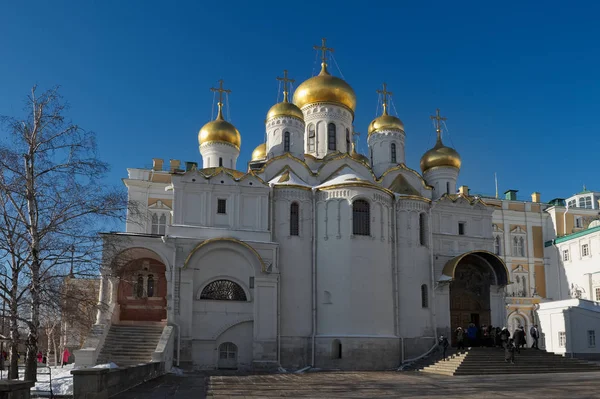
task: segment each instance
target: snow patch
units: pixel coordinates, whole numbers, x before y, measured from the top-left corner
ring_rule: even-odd
[[[92,367],[95,368],[104,368],[113,369],[118,368],[120,367],[116,364],[112,362],[109,363],[96,365]]]
[[[169,373],[179,376],[183,376],[184,374],[183,370],[179,368],[175,367],[172,367]]]
[[[74,369],[72,364],[67,366],[61,367],[56,366],[50,367],[51,377],[52,391],[54,395],[73,395],[73,377],[70,372]],[[49,392],[50,390],[48,368],[44,367],[39,367],[38,372],[37,381],[35,385],[31,390],[32,392],[39,391]]]

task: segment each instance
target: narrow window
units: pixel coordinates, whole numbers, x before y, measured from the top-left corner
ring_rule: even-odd
[[[421,285],[421,296],[422,308],[428,308],[428,293],[427,286],[428,285],[425,284]]]
[[[458,227],[458,234],[461,235],[465,235],[465,223],[463,222],[459,222]]]
[[[163,213],[160,217],[159,219],[158,234],[163,235],[165,235],[166,225],[166,214]]]
[[[596,344],[595,341],[595,330],[589,330],[587,331],[588,339],[588,347],[593,348],[595,348]]]
[[[334,123],[329,123],[327,133],[328,131],[328,150],[336,150],[336,127]]]
[[[583,226],[583,221],[581,216],[576,216],[575,219],[575,227],[578,228],[582,228]]]
[[[223,161],[222,157],[219,157],[219,167],[222,167],[223,165]]]
[[[142,275],[138,275],[137,282],[135,288],[135,295],[137,298],[141,298],[143,297],[144,287],[144,280]]]
[[[446,182],[446,194],[450,195],[450,183],[448,182]]]
[[[584,197],[580,197],[579,200],[579,207],[581,208],[585,208],[585,199]]]
[[[293,236],[298,236],[299,234],[299,207],[298,203],[295,202],[291,204],[290,209],[290,235]]]
[[[155,212],[153,215],[152,213],[152,220],[151,233],[154,234],[158,234],[159,231],[158,216]]]
[[[524,239],[523,237],[519,237],[519,255],[522,257],[526,256],[525,255],[525,250]]]
[[[395,163],[397,162],[396,149],[396,145],[397,144],[393,143],[391,145],[391,163]]]
[[[341,340],[336,339],[332,341],[331,359],[341,359],[342,357],[342,345],[340,341]]]
[[[497,255],[501,255],[501,239],[499,235],[496,235],[494,239],[494,253]]]
[[[351,145],[350,132],[348,128],[346,130],[346,152],[350,153],[351,151]]]
[[[316,135],[315,128],[314,124],[310,124],[308,127],[308,151],[310,152],[314,152],[315,150],[315,139]]]
[[[147,296],[149,297],[153,297],[154,295],[154,287],[155,283],[153,275],[149,275],[147,281]]]
[[[569,250],[567,249],[566,248],[563,252],[563,261],[569,261],[570,257],[569,254]]]
[[[583,244],[581,248],[583,258],[584,257],[589,255],[589,245],[587,244]]]
[[[419,237],[421,247],[426,245],[426,214],[424,213],[420,213],[419,216]]]
[[[368,202],[364,200],[357,200],[353,202],[353,234],[357,235],[370,236],[370,206]]]
[[[588,196],[589,197],[585,197],[585,208],[590,209],[592,209],[592,197]]]
[[[559,343],[559,347],[565,347],[566,345],[566,332],[558,332]]]
[[[600,301],[600,288],[595,288],[595,299],[596,301]]]
[[[226,199],[218,199],[217,208],[217,213],[220,214],[226,214]]]
[[[290,150],[290,134],[287,130],[284,134],[284,150],[285,152],[289,152]]]

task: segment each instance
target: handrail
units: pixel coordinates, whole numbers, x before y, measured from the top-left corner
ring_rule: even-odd
[[[431,354],[434,350],[436,350],[438,346],[438,342],[436,340],[433,345],[428,351],[421,355],[417,357],[410,359],[404,360],[403,362],[398,369],[398,371],[402,371],[405,367],[421,359],[426,357]]]

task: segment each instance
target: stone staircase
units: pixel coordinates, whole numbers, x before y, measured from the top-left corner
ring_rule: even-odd
[[[439,352],[429,359],[423,359],[420,364],[416,364],[411,368],[424,372],[448,375],[480,375],[513,374],[560,373],[600,371],[600,364],[594,363],[579,359],[568,358],[541,350],[529,349],[522,349],[520,354],[515,353],[515,364],[507,363],[504,358],[504,350],[500,348],[472,348],[464,352],[454,352],[449,355],[446,361],[441,361]]]
[[[105,364],[111,362],[121,366],[128,366],[143,363],[149,363],[152,359],[152,355],[157,346],[164,327],[161,325],[113,325],[111,326],[97,360],[97,364]]]

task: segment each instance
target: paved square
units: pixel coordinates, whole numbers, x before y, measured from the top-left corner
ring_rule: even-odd
[[[235,376],[208,376],[204,374],[187,374],[183,377],[170,375],[161,377],[121,395],[116,396],[117,399],[150,399],[167,398],[192,399],[211,398],[216,399],[237,398],[354,398],[480,398],[492,396],[496,398],[534,397],[539,398],[565,398],[574,399],[599,397],[600,377],[599,372],[559,374],[472,376],[452,377],[412,372],[322,372],[318,373]],[[205,385],[209,386],[206,394]]]

